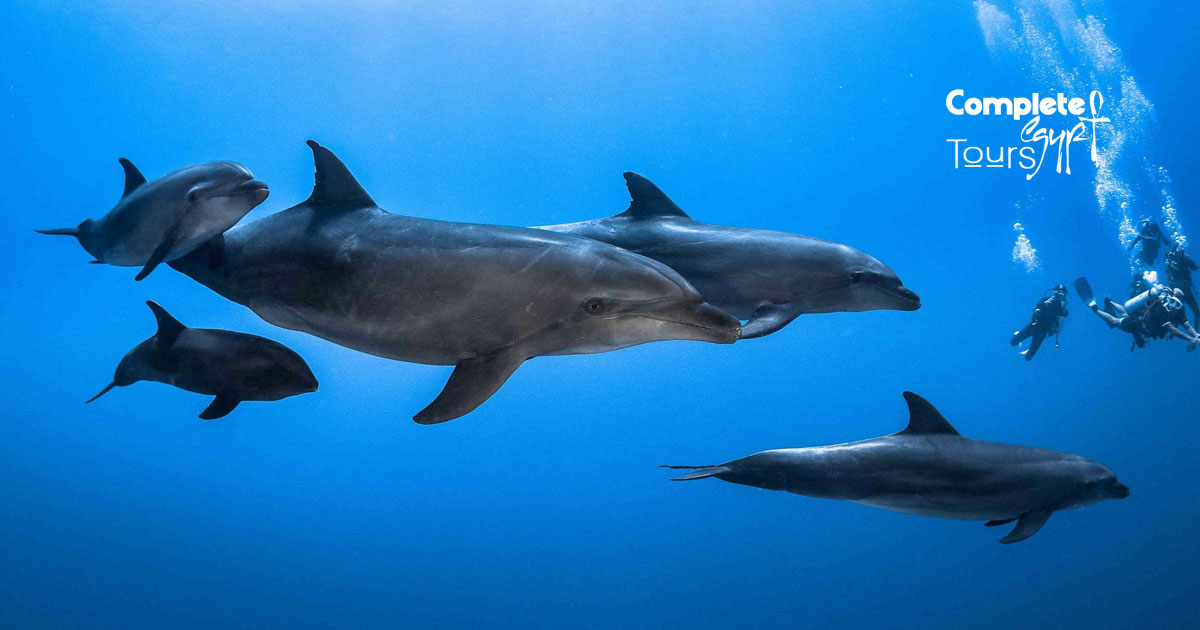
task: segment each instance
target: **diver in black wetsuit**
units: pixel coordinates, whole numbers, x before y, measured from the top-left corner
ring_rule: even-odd
[[[1197,270],[1197,263],[1177,244],[1163,256],[1166,263],[1167,277],[1170,285],[1181,291],[1183,295],[1180,299],[1191,309],[1196,326],[1200,328],[1200,312],[1192,281],[1192,272]]]
[[[1086,305],[1111,327],[1133,334],[1135,347],[1143,347],[1147,338],[1161,338],[1171,335],[1186,341],[1190,344],[1185,350],[1192,351],[1200,346],[1200,335],[1186,319],[1183,312],[1182,291],[1157,285],[1145,293],[1134,313],[1127,311],[1124,305],[1105,297],[1103,310],[1097,303],[1090,286],[1084,277],[1075,281],[1076,290]]]
[[[1024,339],[1032,337],[1028,349],[1021,352],[1027,361],[1034,357],[1046,337],[1057,334],[1061,328],[1062,320],[1068,316],[1066,301],[1067,290],[1065,286],[1060,284],[1053,289],[1052,295],[1039,300],[1033,312],[1030,323],[1012,335],[1009,343],[1013,346],[1018,346]]]
[[[1144,217],[1139,221],[1138,235],[1126,250],[1131,251],[1141,241],[1142,248],[1139,254],[1141,261],[1148,266],[1152,266],[1162,244],[1169,244],[1158,224],[1148,217]]]

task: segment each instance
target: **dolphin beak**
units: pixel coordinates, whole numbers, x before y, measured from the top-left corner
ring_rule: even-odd
[[[255,179],[250,179],[238,185],[236,189],[240,192],[249,192],[268,191],[269,187],[266,183]]]
[[[254,179],[250,179],[238,185],[234,190],[233,195],[246,195],[256,200],[256,205],[263,202],[269,195],[269,188],[266,183]]]
[[[705,302],[697,303],[677,303],[655,315],[645,315],[654,319],[685,326],[697,336],[687,338],[696,340],[722,344],[732,344],[741,337],[740,321],[724,311]]]
[[[921,302],[919,296],[914,292],[902,286],[895,289],[898,296],[905,300],[905,305],[899,310],[914,311],[921,309]]]
[[[1127,498],[1130,494],[1130,490],[1128,486],[1117,481],[1116,483],[1112,484],[1111,488],[1114,498],[1120,499]]]

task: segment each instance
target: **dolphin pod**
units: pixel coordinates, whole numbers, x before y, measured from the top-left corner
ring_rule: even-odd
[[[210,162],[186,167],[149,182],[129,160],[121,157],[120,162],[125,172],[125,187],[121,198],[111,211],[99,219],[87,219],[74,228],[38,230],[42,234],[75,236],[88,253],[94,257],[93,263],[143,267],[135,279],[141,281],[160,264],[191,252],[201,245],[206,245],[214,266],[219,263],[223,250],[222,234],[268,197],[268,185],[255,179],[248,169],[234,162]]]
[[[921,301],[885,263],[850,246],[796,234],[695,222],[649,180],[630,171],[624,174],[632,202],[624,212],[604,219],[532,228],[447,222],[393,214],[379,207],[336,155],[310,139],[315,167],[313,191],[304,202],[260,220],[234,227],[242,217],[267,197],[267,188],[240,165],[226,161],[193,165],[149,183],[127,159],[125,193],[108,215],[70,228],[40,232],[75,236],[97,263],[142,267],[138,281],[163,262],[278,327],[305,332],[347,348],[395,360],[455,367],[440,394],[413,418],[422,425],[463,417],[490,398],[526,360],[539,356],[599,353],[656,341],[687,340],[726,344],[777,332],[801,314],[920,309]],[[1106,466],[1072,454],[965,439],[923,398],[905,391],[910,413],[909,427],[894,435],[823,447],[770,450],[715,466],[666,466],[691,470],[676,481],[708,478],[816,497],[847,500],[904,513],[1017,525],[1001,542],[1013,543],[1034,535],[1054,512],[1127,496],[1129,491]],[[270,401],[317,390],[317,381],[302,357],[275,341],[231,331],[187,328],[154,302],[147,302],[159,323],[157,333],[124,355],[110,384],[87,403],[118,387],[149,379],[215,397],[200,418],[222,418],[243,401]]]
[[[1002,544],[1023,541],[1036,533],[1055,511],[1082,507],[1108,499],[1126,498],[1130,492],[1105,465],[1076,455],[1028,447],[966,439],[925,399],[911,392],[903,392],[911,414],[907,428],[893,435],[830,446],[769,450],[715,466],[665,466],[693,471],[673,480],[687,481],[714,477],[728,482],[813,497],[846,500],[896,512],[949,519],[986,521],[988,527],[1018,522],[1010,534],[1001,539]]]
[[[297,354],[281,344],[258,336],[224,330],[187,328],[154,301],[146,301],[159,325],[155,335],[137,345],[121,359],[111,383],[87,402],[91,403],[115,387],[127,386],[139,381],[153,381],[169,384],[191,392],[215,396],[214,401],[199,415],[203,420],[216,419],[229,414],[241,401],[272,401],[316,390],[319,384],[304,360]]]
[[[653,183],[633,172],[623,174],[632,200],[627,210],[613,217],[539,228],[603,241],[663,262],[680,273],[697,288],[706,301],[747,322],[742,331],[742,338],[758,338],[778,331],[802,314],[865,311],[881,309],[909,311],[920,309],[920,297],[903,285],[895,273],[884,263],[850,246],[802,235],[766,230],[705,224],[693,220]]]
[[[704,302],[692,285],[665,264],[599,241],[527,228],[448,222],[395,215],[380,208],[332,151],[310,140],[315,163],[315,183],[311,196],[299,205],[227,232],[224,262],[214,267],[200,251],[169,263],[176,269],[277,326],[302,331],[352,349],[399,361],[456,366],[440,395],[413,419],[420,424],[441,423],[469,413],[493,395],[523,362],[533,357],[605,352],[654,341],[681,340],[732,343],[739,338],[739,320]]]

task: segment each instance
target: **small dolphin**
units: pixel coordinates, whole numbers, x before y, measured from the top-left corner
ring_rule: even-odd
[[[623,173],[632,200],[628,210],[608,218],[559,225],[539,226],[540,229],[596,239],[654,259],[674,269],[695,286],[706,301],[745,321],[741,338],[761,337],[778,331],[800,315],[808,313],[855,312],[883,309],[911,311],[921,308],[918,295],[903,286],[896,274],[884,263],[850,246],[802,235],[767,230],[704,224],[693,220],[649,180],[633,172]]]
[[[355,350],[400,361],[456,366],[441,394],[413,419],[420,424],[441,423],[469,413],[495,393],[524,361],[536,356],[597,353],[660,340],[694,340],[732,344],[739,336],[739,321],[707,303],[682,276],[659,262],[598,241],[525,228],[437,221],[392,214],[380,208],[333,152],[310,140],[316,168],[314,189],[308,199],[295,207],[228,231],[225,263],[211,270],[199,251],[171,262],[171,266],[231,300],[245,305],[271,324],[308,333]]]
[[[1127,498],[1129,491],[1105,465],[1076,455],[1028,447],[972,440],[961,436],[928,401],[911,392],[903,392],[911,413],[907,429],[889,436],[829,446],[765,451],[717,466],[665,466],[694,471],[673,480],[682,481],[714,477],[729,482],[815,497],[846,500],[897,512],[950,519],[987,521],[986,526],[1002,525],[1017,520],[1017,526],[1000,542],[1014,543],[1034,535],[1055,511],[1081,507],[1109,499]]]
[[[186,167],[149,182],[128,159],[119,158],[126,177],[124,193],[114,208],[101,218],[84,220],[78,227],[36,231],[43,234],[74,236],[94,259],[92,263],[143,267],[135,279],[141,281],[163,261],[176,259],[206,244],[212,266],[218,265],[223,256],[223,240],[221,235],[268,197],[268,185],[255,179],[248,169],[234,162],[209,162]]]
[[[215,396],[214,401],[198,416],[206,421],[228,415],[241,401],[273,401],[299,394],[316,391],[318,383],[305,361],[293,351],[279,343],[259,336],[224,330],[188,328],[175,319],[154,301],[146,301],[159,323],[156,334],[133,348],[120,362],[112,382],[86,403],[90,403],[117,386],[127,386],[139,381],[153,381],[169,384],[191,392]]]

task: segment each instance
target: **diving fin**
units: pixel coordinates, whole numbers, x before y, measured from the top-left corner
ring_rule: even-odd
[[[1010,544],[1024,540],[1034,535],[1045,524],[1052,514],[1052,511],[1046,510],[1037,510],[1022,514],[1012,532],[999,541],[1004,544]]]
[[[1091,286],[1085,277],[1079,277],[1074,282],[1074,287],[1081,300],[1090,307],[1096,307],[1095,296]]]
[[[200,413],[199,418],[206,420],[211,420],[223,417],[235,409],[241,401],[234,397],[223,394],[218,394],[209,406]]]
[[[762,337],[777,332],[790,323],[802,313],[792,304],[768,304],[758,308],[751,316],[746,325],[742,326],[741,339],[748,339]]]
[[[460,417],[472,411],[494,394],[525,360],[526,356],[511,349],[494,354],[463,360],[457,364],[444,388],[437,398],[413,418],[415,422],[426,425],[444,422]]]

